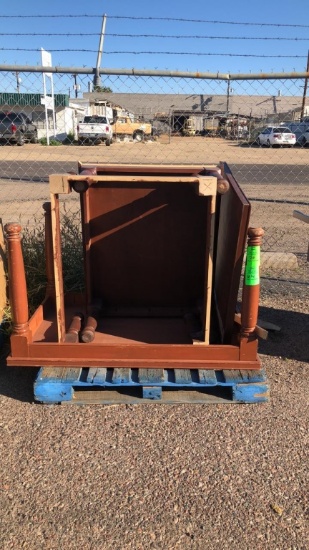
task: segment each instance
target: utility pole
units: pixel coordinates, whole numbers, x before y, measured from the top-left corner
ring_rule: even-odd
[[[16,85],[17,93],[20,93],[20,89],[21,79],[19,76],[19,72],[17,71],[15,72],[16,78]]]
[[[74,85],[73,87],[75,91],[75,98],[78,98],[78,92],[80,88],[80,87],[77,83],[77,74],[73,74],[72,76],[74,79]]]
[[[301,110],[300,121],[302,121],[304,117],[305,108],[307,91],[308,83],[309,64],[309,50],[308,52],[307,63],[307,67],[306,69],[307,75],[305,78],[304,89],[303,94],[302,105]]]
[[[227,101],[226,106],[227,116],[229,115],[230,101],[230,95],[232,91],[231,84],[230,80],[228,80],[227,91]]]
[[[102,56],[105,33],[107,15],[105,13],[103,16],[102,25],[99,44],[98,50],[97,61],[95,70],[94,81],[94,87],[99,86],[101,86],[101,84],[100,69]]]

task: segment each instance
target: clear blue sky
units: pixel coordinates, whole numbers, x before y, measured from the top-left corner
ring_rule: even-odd
[[[2,4],[0,18],[0,64],[22,64],[35,65],[40,64],[40,47],[52,52],[53,66],[95,67],[103,12],[108,15],[103,57],[101,66],[109,68],[142,68],[216,72],[285,72],[305,70],[309,45],[309,11],[308,0],[296,2],[289,0],[256,1],[234,0],[209,1],[199,0],[192,2],[181,0],[156,0],[152,2],[141,0],[90,0],[84,3],[73,0],[45,2],[33,0]],[[112,16],[174,18],[241,23],[233,24],[160,20],[119,19]],[[196,38],[116,37],[109,34],[122,34],[191,35]],[[71,18],[36,18],[24,17],[32,15],[71,15]],[[257,56],[276,56],[272,58],[264,57],[243,57],[221,54],[251,54]],[[148,54],[139,52],[181,52],[189,55],[170,55],[166,53]],[[54,34],[63,33],[68,36],[35,36],[36,33]],[[296,27],[251,25],[245,23],[284,25],[294,25]],[[87,13],[98,17],[73,17]],[[90,36],[69,36],[74,32],[78,35],[89,32]],[[14,18],[3,18],[4,15],[25,16]],[[20,48],[21,51],[11,51],[6,48]],[[294,58],[276,57],[284,55],[300,57]],[[90,52],[67,51],[76,50],[94,50]],[[30,33],[30,36],[20,36],[19,33]],[[128,51],[137,53],[108,53]],[[27,49],[36,49],[39,51],[23,51]],[[220,55],[195,55],[199,53]],[[271,38],[281,38],[281,40],[268,40]],[[12,33],[12,37],[3,34]],[[236,38],[231,40],[223,37]]]

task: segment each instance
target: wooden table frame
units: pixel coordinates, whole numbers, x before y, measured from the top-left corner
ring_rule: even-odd
[[[21,227],[17,224],[6,225],[9,260],[9,282],[14,324],[8,365],[25,366],[143,368],[226,369],[260,369],[260,363],[257,353],[257,338],[255,329],[257,314],[259,285],[257,289],[248,288],[244,294],[245,307],[240,326],[234,322],[236,300],[242,260],[245,247],[250,207],[226,165],[222,164],[220,168],[209,166],[137,166],[79,165],[80,174],[50,175],[51,202],[44,206],[46,221],[46,251],[47,291],[45,300],[29,320],[27,312],[27,295],[20,239]],[[87,318],[90,329],[93,312],[93,294],[89,251],[92,245],[93,235],[87,235],[91,222],[88,189],[95,195],[96,189],[120,185],[137,189],[141,186],[166,186],[170,189],[182,186],[193,188],[196,195],[206,201],[205,242],[204,296],[200,309],[202,324],[202,334],[188,342],[149,342],[133,338],[123,342],[122,338],[111,342],[96,331],[96,320],[93,331],[96,335],[93,341],[80,339],[80,331],[83,317]],[[61,250],[60,196],[70,194],[74,190],[81,194],[81,208],[84,227],[85,276],[85,293],[81,296],[65,296],[63,286],[63,272]],[[150,319],[139,309],[139,313],[134,313],[135,324],[146,325],[151,320],[156,327],[166,319],[173,316],[173,307],[168,308],[163,315],[159,307],[153,307]],[[220,343],[210,343],[211,320],[215,312],[217,318],[220,336]],[[232,232],[227,225],[235,209],[236,216],[239,209],[239,218]],[[233,250],[223,250],[225,240],[233,244]],[[251,237],[259,245],[260,237],[252,233]],[[232,189],[231,198],[225,201],[230,185]],[[175,316],[184,314],[181,306]],[[220,295],[220,288],[225,285],[227,289]],[[79,317],[75,315],[78,310],[84,313]],[[227,230],[231,235],[227,238],[224,234]]]

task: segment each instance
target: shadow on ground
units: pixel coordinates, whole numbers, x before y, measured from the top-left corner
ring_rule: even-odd
[[[300,361],[309,362],[309,316],[304,313],[267,307],[259,307],[259,318],[263,320],[279,326],[281,331],[268,331],[268,340],[261,340],[259,343],[259,352],[268,355],[292,359]]]
[[[9,352],[8,346],[5,346],[0,358],[0,395],[4,396],[24,402],[33,402],[34,399],[33,394],[33,384],[37,373],[39,369],[35,367],[34,368],[14,367],[6,367],[6,357]]]

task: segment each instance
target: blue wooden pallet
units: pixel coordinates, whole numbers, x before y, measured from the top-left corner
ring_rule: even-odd
[[[269,397],[269,390],[265,370],[212,370],[158,369],[100,368],[64,368],[42,367],[39,372],[34,384],[34,397],[36,401],[47,404],[65,403],[88,404],[92,403],[109,404],[131,403],[130,404],[155,402],[160,403],[252,403],[268,402]]]

